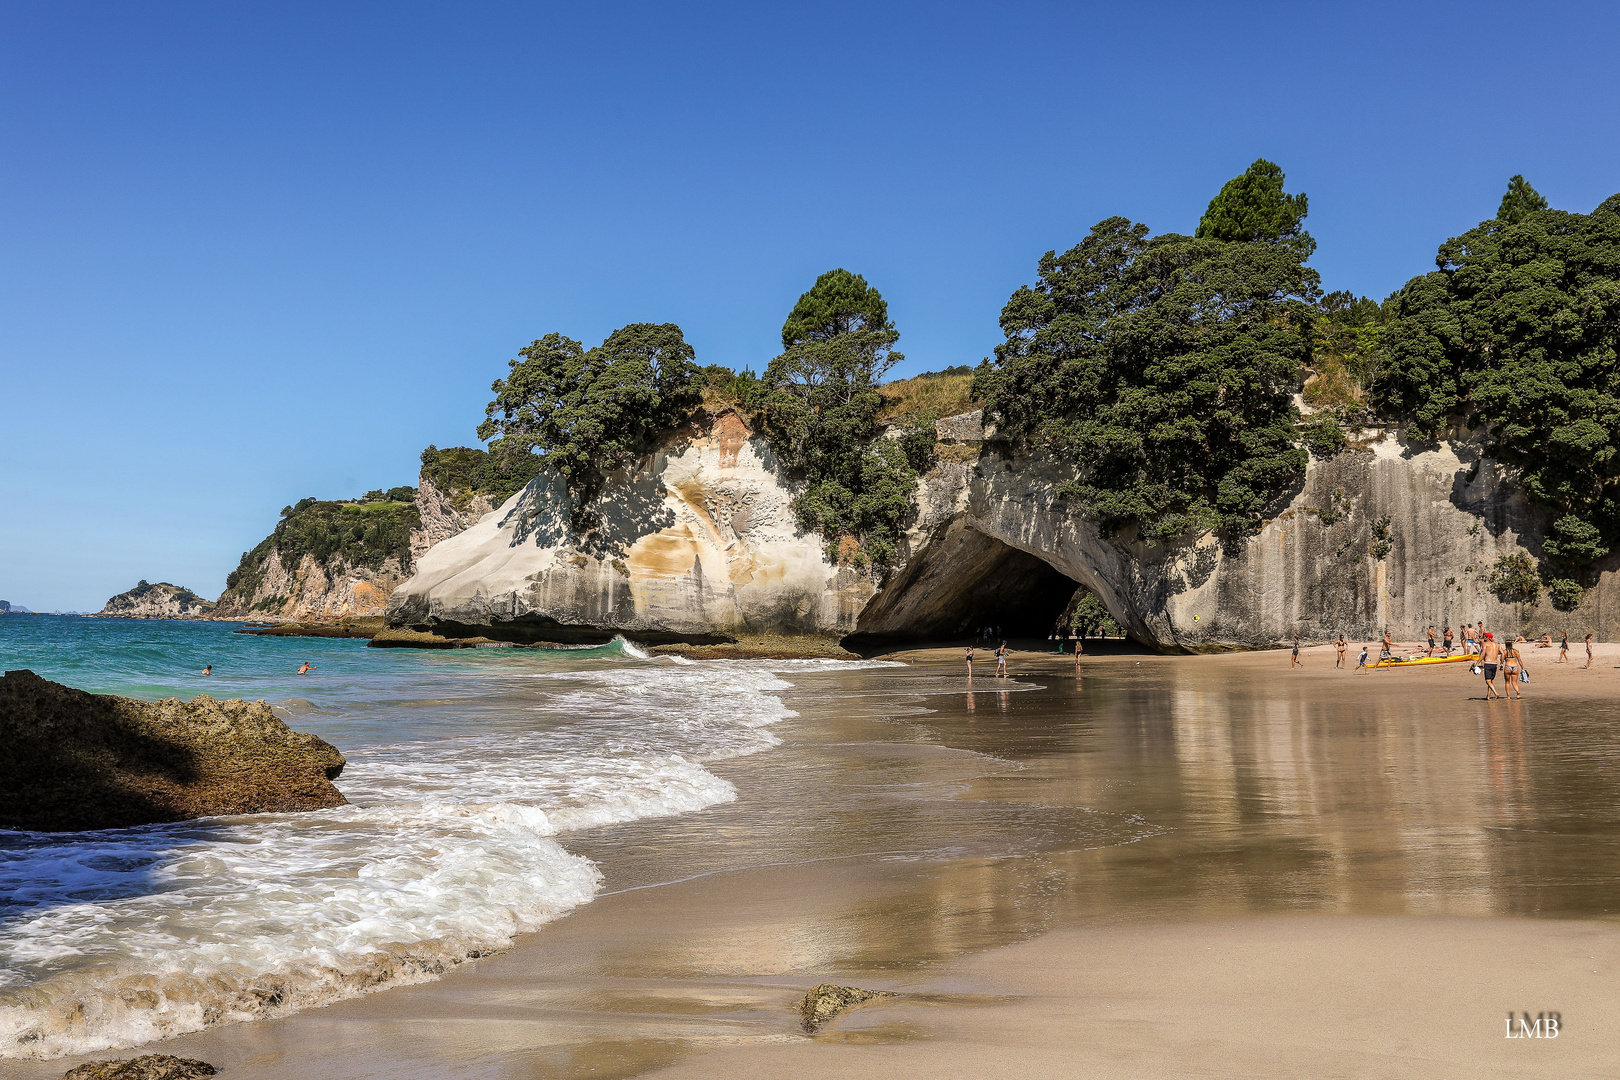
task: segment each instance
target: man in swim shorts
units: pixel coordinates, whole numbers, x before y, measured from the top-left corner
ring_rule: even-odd
[[[1484,633],[1481,649],[1481,660],[1487,692],[1486,697],[1488,701],[1500,697],[1496,689],[1495,680],[1497,673],[1500,648],[1490,633]]]

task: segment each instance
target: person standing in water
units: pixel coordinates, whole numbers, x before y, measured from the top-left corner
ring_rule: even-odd
[[[212,664],[207,664],[201,673],[204,676],[211,676],[212,670]]]
[[[1481,647],[1481,659],[1486,687],[1486,700],[1492,700],[1500,697],[1495,686],[1500,648],[1488,632],[1484,637]]]
[[[309,671],[314,670],[316,666],[306,660],[297,670],[297,675],[306,675]]]
[[[1336,668],[1342,669],[1346,664],[1347,642],[1341,631],[1334,643],[1336,651]]]
[[[966,645],[965,656],[968,680],[971,680],[974,656],[974,648],[972,644]]]
[[[1074,665],[1077,677],[1080,671],[1083,652],[1083,637],[1077,634],[1074,640]]]
[[[1293,641],[1290,664],[1291,670],[1300,664],[1300,639],[1296,636]]]
[[[1006,666],[1009,652],[1006,641],[1002,641],[996,653],[997,661],[997,676],[1003,678],[1008,677]]]

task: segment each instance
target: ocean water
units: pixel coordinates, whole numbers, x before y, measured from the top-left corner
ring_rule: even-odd
[[[429,980],[591,901],[602,879],[594,863],[567,850],[568,833],[604,824],[694,812],[735,799],[735,790],[705,764],[768,750],[780,741],[771,726],[794,715],[780,700],[796,673],[864,665],[837,661],[692,661],[648,656],[627,642],[570,650],[378,650],[358,640],[265,638],[234,634],[232,625],[40,616],[0,617],[0,669],[24,668],[79,689],[144,698],[210,696],[269,700],[289,725],[332,741],[349,759],[338,785],[353,805],[316,813],[245,816],[82,834],[47,834],[0,830],[0,1057],[44,1058],[132,1046],[221,1022],[280,1015],[396,985]],[[317,666],[308,677],[294,674],[305,659]]]

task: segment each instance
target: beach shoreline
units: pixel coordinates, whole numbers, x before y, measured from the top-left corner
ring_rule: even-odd
[[[1355,675],[1334,669],[1332,647],[1308,648],[1294,671],[1283,652],[1166,657],[1148,653],[1089,654],[1076,684],[1072,656],[1021,650],[1005,684],[979,664],[968,691],[959,646],[891,652],[907,669],[798,679],[781,748],[710,766],[739,787],[737,803],[565,837],[566,847],[599,862],[609,879],[599,897],[498,955],[469,963],[439,979],[277,1019],[230,1024],[94,1059],[158,1052],[209,1060],[231,1077],[375,1076],[564,1077],[826,1075],[977,1076],[994,1067],[1027,1076],[1498,1075],[1596,1074],[1616,1066],[1620,907],[1593,893],[1608,863],[1575,880],[1566,862],[1516,865],[1536,852],[1493,837],[1533,833],[1536,726],[1554,719],[1538,700],[1597,708],[1613,702],[1620,648],[1601,645],[1593,671],[1535,660],[1526,703],[1487,704],[1467,665]],[[821,981],[894,991],[902,997],[855,1008],[812,1037],[799,1030],[795,1001]],[[1561,1011],[1568,1028],[1558,1041],[1505,1041],[1500,1030],[1508,1011]],[[0,1077],[53,1080],[84,1057],[0,1062]]]

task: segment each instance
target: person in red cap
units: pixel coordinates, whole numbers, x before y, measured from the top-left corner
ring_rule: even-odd
[[[1482,634],[1481,659],[1486,685],[1487,701],[1500,697],[1496,689],[1494,681],[1496,677],[1500,652],[1500,646],[1495,642],[1494,637],[1489,631]]]

